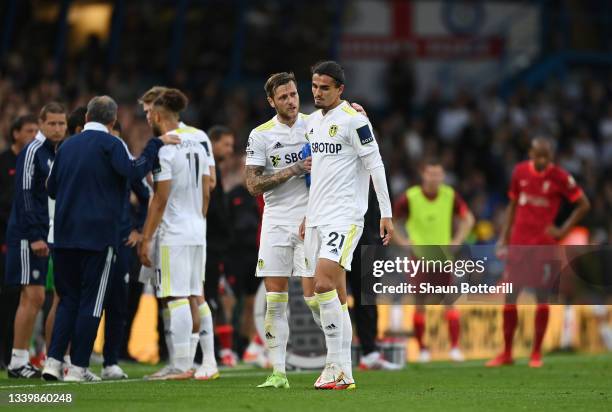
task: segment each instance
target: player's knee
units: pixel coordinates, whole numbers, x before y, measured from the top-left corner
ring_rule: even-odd
[[[32,309],[37,311],[43,306],[45,299],[45,295],[44,288],[40,286],[26,286],[22,294],[22,299],[25,299],[24,305],[25,304]]]
[[[278,293],[287,292],[288,288],[288,278],[280,277],[265,277],[264,282],[265,288],[267,292],[274,292]]]
[[[304,295],[305,296],[313,296],[314,292],[314,278],[310,278],[304,277],[302,279],[302,287]]]
[[[315,279],[314,291],[318,294],[328,292],[335,289],[335,284],[332,280],[325,277],[319,279]]]
[[[348,296],[347,293],[346,288],[342,287],[337,287],[337,291],[339,300],[340,300],[341,304],[345,304],[347,301]]]

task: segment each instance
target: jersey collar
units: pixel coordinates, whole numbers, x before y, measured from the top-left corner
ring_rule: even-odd
[[[273,119],[276,125],[290,129],[292,129],[298,124],[300,117],[299,118],[300,114],[298,111],[298,115],[295,121],[292,126],[288,126],[287,124],[281,122],[278,117],[278,114],[273,117]]]
[[[529,170],[532,175],[540,177],[545,175],[552,167],[552,163],[549,163],[546,168],[542,171],[541,172],[536,169],[534,165],[533,161],[529,161]]]
[[[426,199],[431,202],[435,201],[437,199],[440,192],[439,187],[434,194],[430,194],[425,191],[423,186],[421,183],[420,188],[421,192]]]
[[[89,122],[84,125],[83,131],[90,130],[100,131],[104,132],[109,133],[107,127],[100,123],[96,122]]]
[[[39,141],[44,143],[46,139],[46,138],[40,130],[39,130],[35,136],[35,139]]]
[[[344,106],[348,105],[348,102],[345,100],[341,100],[340,104],[339,104],[335,107],[327,112],[323,117],[327,117],[332,113]],[[321,109],[321,114],[323,114],[322,111]]]

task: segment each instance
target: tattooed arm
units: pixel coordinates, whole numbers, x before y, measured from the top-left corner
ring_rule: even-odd
[[[264,166],[256,166],[246,165],[246,185],[248,190],[251,195],[256,196],[272,189],[285,182],[294,176],[300,176],[310,171],[311,162],[311,158],[309,158],[296,162],[295,164],[270,175],[263,175],[264,170]]]

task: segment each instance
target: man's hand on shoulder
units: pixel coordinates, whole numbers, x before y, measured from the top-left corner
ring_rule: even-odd
[[[181,143],[181,140],[178,135],[172,134],[165,134],[159,137],[159,138],[165,146],[166,145],[176,145]]]
[[[368,118],[367,113],[364,108],[359,104],[354,102],[350,105],[358,112]]]

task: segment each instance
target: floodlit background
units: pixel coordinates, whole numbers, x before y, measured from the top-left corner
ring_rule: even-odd
[[[49,100],[60,100],[72,109],[87,102],[94,94],[109,94],[120,103],[120,121],[132,153],[139,153],[151,132],[135,100],[146,90],[156,84],[178,87],[191,98],[183,121],[205,130],[214,124],[226,124],[236,132],[236,156],[222,165],[227,191],[240,182],[241,155],[250,130],[273,116],[264,96],[263,83],[272,72],[295,71],[301,92],[302,112],[313,111],[309,67],[318,60],[335,59],[345,65],[347,77],[346,98],[364,105],[372,121],[389,174],[393,197],[401,195],[408,186],[417,183],[419,160],[434,153],[443,160],[448,179],[466,199],[477,220],[470,243],[495,243],[500,226],[511,170],[516,163],[525,158],[530,139],[537,134],[551,135],[557,142],[557,162],[574,175],[592,202],[592,210],[581,224],[583,241],[607,245],[612,234],[612,8],[607,0],[513,1],[323,0],[296,1],[266,0],[89,1],[83,0],[3,0],[0,11],[0,149],[7,149],[9,123],[18,115],[39,110]],[[562,311],[552,317],[548,348],[557,346]],[[601,348],[596,331],[585,348]],[[387,309],[382,309],[382,332],[387,329]],[[498,322],[486,313],[478,321]],[[568,215],[565,207],[559,215],[560,222]]]

